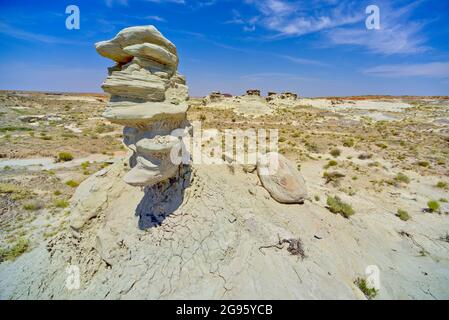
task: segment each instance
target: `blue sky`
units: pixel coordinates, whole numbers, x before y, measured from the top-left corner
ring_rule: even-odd
[[[217,91],[239,94],[250,88],[258,88],[264,91],[292,91],[304,96],[359,95],[363,94],[422,95],[449,95],[449,1],[430,0],[416,1],[392,0],[388,1],[318,0],[301,1],[283,0],[100,0],[56,1],[0,0],[0,89],[85,92],[102,92],[100,87],[107,74],[106,69],[112,62],[98,55],[93,46],[95,42],[111,38],[121,29],[129,26],[153,24],[177,46],[180,57],[180,72],[186,75],[191,95],[198,96]],[[66,15],[65,10],[68,5],[78,5],[81,15],[81,26],[79,30],[67,30],[65,26]],[[380,8],[380,30],[368,30],[365,25],[366,7],[373,4]]]

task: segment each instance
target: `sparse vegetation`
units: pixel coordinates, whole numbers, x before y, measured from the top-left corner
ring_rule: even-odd
[[[437,189],[438,188],[443,189],[448,189],[448,184],[446,182],[440,181],[436,184]]]
[[[28,202],[23,205],[23,208],[28,211],[36,211],[42,209],[44,206],[42,202],[35,200],[33,200]]]
[[[21,236],[11,247],[7,248],[0,248],[0,262],[3,261],[15,260],[18,257],[24,253],[28,250],[30,245],[28,240],[22,237]]]
[[[440,210],[440,206],[438,202],[434,200],[430,200],[430,202],[429,200],[427,204],[428,208],[428,211],[431,212],[438,212]]]
[[[353,139],[351,138],[347,138],[349,139],[345,139],[343,142],[343,146],[348,147],[353,147],[354,145],[355,144]]]
[[[79,186],[79,182],[77,182],[73,180],[70,180],[65,183],[65,184],[70,187],[75,188]]]
[[[400,173],[397,174],[394,179],[396,182],[408,184],[410,183],[410,178],[406,175],[405,174],[400,172]]]
[[[335,160],[330,160],[324,167],[324,169],[328,169],[328,168],[333,166],[337,166],[338,162]]]
[[[426,168],[430,166],[430,163],[427,161],[418,161],[417,164],[422,167],[426,167]]]
[[[323,178],[326,179],[326,184],[331,183],[335,184],[333,185],[338,185],[340,181],[340,179],[346,176],[338,171],[328,172],[327,171],[323,173]]]
[[[0,128],[0,132],[19,131],[33,131],[33,129],[32,128],[24,127],[9,126],[7,127],[2,127]]]
[[[70,161],[74,159],[73,155],[67,152],[62,152],[58,154],[58,159],[56,159],[60,162],[65,162]]]
[[[68,201],[67,201],[63,199],[58,199],[54,201],[54,206],[58,208],[67,208],[69,205]]]
[[[369,288],[366,280],[362,278],[357,278],[354,282],[361,291],[363,292],[367,299],[371,300],[375,298],[377,296],[378,292],[375,288]]]
[[[407,211],[400,209],[398,209],[396,215],[398,218],[404,221],[408,221],[410,218],[410,216]]]
[[[335,158],[340,156],[341,154],[341,150],[337,148],[335,148],[331,150],[330,153],[334,158],[335,156]]]
[[[346,218],[348,218],[355,213],[351,205],[345,203],[337,196],[334,197],[328,196],[327,201],[327,207],[331,212],[335,214],[339,214]]]

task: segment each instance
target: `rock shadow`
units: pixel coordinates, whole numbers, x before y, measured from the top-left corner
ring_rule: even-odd
[[[144,192],[144,196],[136,208],[135,215],[139,217],[138,227],[143,230],[158,226],[171,214],[179,208],[183,202],[185,189],[190,186],[191,178],[191,170],[189,166],[185,165],[180,168],[178,175],[166,181],[162,182],[150,187],[145,187]]]

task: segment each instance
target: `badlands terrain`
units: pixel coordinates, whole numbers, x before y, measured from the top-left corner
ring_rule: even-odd
[[[229,163],[225,165],[193,165],[189,186],[179,195],[170,214],[143,228],[137,216],[150,205],[145,192],[122,181],[128,167],[127,150],[122,144],[122,126],[113,124],[101,117],[109,97],[101,94],[67,94],[3,91],[0,95],[0,299],[73,299],[78,298],[193,299],[449,299],[449,97],[399,97],[377,96],[317,98],[299,98],[292,94],[269,94],[266,98],[255,91],[239,97],[215,93],[203,98],[190,98],[187,116],[189,121],[201,121],[203,129],[279,129],[279,152],[295,164],[306,183],[307,197],[303,204],[282,204],[273,199],[262,185],[254,168]],[[363,285],[366,267],[375,265],[379,268],[380,289],[374,292]],[[67,266],[76,265],[80,271],[80,289],[66,287]],[[88,214],[81,235],[70,228],[71,222]]]

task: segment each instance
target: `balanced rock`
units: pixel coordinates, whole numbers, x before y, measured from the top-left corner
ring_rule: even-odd
[[[109,68],[109,76],[102,85],[103,90],[112,95],[103,116],[110,121],[124,126],[124,144],[132,150],[133,154],[130,159],[131,170],[124,176],[124,181],[133,186],[139,186],[150,187],[176,176],[181,164],[171,159],[170,155],[173,147],[179,148],[180,140],[170,134],[176,129],[187,130],[188,123],[186,117],[188,94],[185,78],[177,72],[178,60],[176,47],[168,40],[153,26],[140,26],[123,29],[112,40],[96,43],[96,49],[99,54],[116,62],[115,66]]]
[[[304,179],[295,167],[293,163],[280,154],[275,152],[271,152],[258,158],[257,169],[258,175],[263,186],[269,192],[273,199],[281,203],[291,204],[296,203],[303,203],[307,196],[307,191]]]

